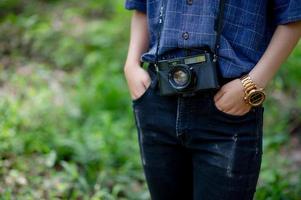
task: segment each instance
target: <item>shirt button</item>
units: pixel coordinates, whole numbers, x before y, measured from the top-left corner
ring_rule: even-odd
[[[189,39],[189,35],[188,32],[184,32],[182,35],[182,37],[183,39],[188,40]]]
[[[192,5],[193,1],[194,0],[186,0],[186,1],[188,5]]]

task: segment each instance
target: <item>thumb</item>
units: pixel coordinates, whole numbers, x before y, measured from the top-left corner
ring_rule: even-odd
[[[142,84],[143,84],[145,88],[149,87],[151,83],[151,80],[150,76],[146,76],[148,77],[145,79],[143,79]]]

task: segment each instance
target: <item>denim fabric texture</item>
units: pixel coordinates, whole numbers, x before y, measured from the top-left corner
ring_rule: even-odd
[[[301,0],[226,0],[225,10],[220,47],[218,51],[219,59],[219,70],[224,78],[238,77],[248,72],[254,67],[265,51],[275,29],[277,25],[301,20]],[[214,48],[216,33],[214,29],[215,20],[217,16],[219,1],[215,0],[125,0],[125,8],[130,9],[135,9],[147,13],[149,33],[149,50],[141,56],[141,61],[154,63],[158,40],[158,32],[161,30],[160,44],[158,53],[159,59],[165,59],[184,56],[183,48],[197,48],[203,46],[208,46],[212,49]],[[159,11],[162,1],[164,4],[164,20],[162,30],[159,25]]]
[[[249,112],[241,116],[233,115],[220,111],[215,105],[213,99],[215,92],[202,92],[190,97],[174,96],[163,96],[159,95],[157,76],[154,68],[151,64],[147,70],[151,78],[151,84],[143,94],[137,99],[132,100],[133,111],[138,135],[140,149],[141,161],[152,200],[252,200],[255,192],[261,165],[262,147],[263,107],[252,108]]]

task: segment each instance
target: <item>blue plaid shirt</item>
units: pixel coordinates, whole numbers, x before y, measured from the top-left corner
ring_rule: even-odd
[[[301,20],[301,0],[226,0],[220,46],[218,50],[219,62],[219,68],[222,76],[228,78],[239,77],[243,74],[247,73],[254,67],[265,51],[273,34],[277,25],[284,24]],[[164,20],[162,28],[160,28],[159,21],[160,8],[162,0],[126,0],[125,7],[130,10],[135,9],[147,14],[148,20],[149,38],[149,49],[141,57],[141,61],[148,62],[154,62],[158,40],[158,32],[161,31],[160,43],[158,51],[159,59],[165,59],[184,56],[185,52],[182,48],[196,48],[206,45],[213,49],[215,44],[216,33],[214,29],[214,24],[218,12],[219,0],[164,0]]]

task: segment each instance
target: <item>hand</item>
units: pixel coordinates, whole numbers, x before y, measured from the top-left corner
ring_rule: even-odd
[[[242,84],[240,80],[239,79],[235,79],[231,81],[222,86],[220,90],[215,94],[214,99],[216,107],[221,111],[226,113],[228,114],[240,116],[245,114],[250,111],[251,107],[251,105],[247,104],[244,100],[244,89]]]
[[[124,72],[127,82],[130,93],[132,100],[138,99],[146,90],[150,85],[151,81],[151,79],[147,71],[144,69],[138,64],[134,64],[132,65],[128,65],[124,67]]]

